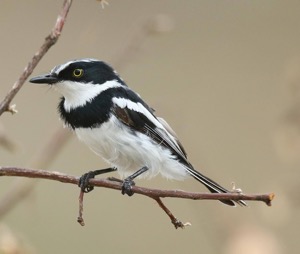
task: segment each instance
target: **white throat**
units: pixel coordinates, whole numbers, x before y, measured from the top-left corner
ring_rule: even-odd
[[[83,83],[71,81],[65,81],[55,84],[54,86],[63,96],[65,98],[64,105],[65,110],[69,112],[72,109],[82,106],[91,101],[91,100],[102,92],[110,88],[114,87],[118,87],[122,86],[120,83],[115,80],[111,80],[113,81],[108,81],[101,85],[97,85],[90,83]]]

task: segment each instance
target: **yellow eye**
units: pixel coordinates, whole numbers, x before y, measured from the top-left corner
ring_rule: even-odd
[[[72,75],[73,73],[73,77],[78,78],[82,77],[84,73],[83,69],[74,69]]]

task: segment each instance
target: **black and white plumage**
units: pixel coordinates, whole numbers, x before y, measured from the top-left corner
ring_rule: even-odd
[[[88,145],[96,154],[100,156],[112,166],[111,170],[107,169],[102,172],[108,172],[116,169],[122,177],[126,178],[124,182],[129,189],[133,179],[137,176],[142,177],[152,177],[160,174],[166,178],[182,180],[190,175],[203,184],[213,193],[225,193],[230,192],[207,177],[196,171],[187,159],[186,153],[173,130],[163,119],[155,116],[154,110],[147,105],[136,92],[130,89],[114,70],[114,69],[105,63],[94,59],[82,59],[68,62],[57,66],[48,74],[32,78],[29,82],[53,85],[63,96],[58,107],[61,117],[66,124],[75,131],[79,139]],[[241,205],[247,205],[244,201],[228,201],[222,203],[233,206],[237,203]]]

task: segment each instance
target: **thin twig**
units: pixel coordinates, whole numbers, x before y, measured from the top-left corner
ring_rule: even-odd
[[[165,212],[169,217],[170,218],[172,223],[175,227],[176,229],[179,228],[185,228],[185,226],[192,225],[189,222],[185,223],[183,223],[176,218],[172,213],[164,204],[161,200],[160,198],[153,198],[158,204]]]
[[[50,164],[62,148],[67,142],[71,136],[71,132],[63,128],[59,127],[49,138],[47,142],[39,149],[36,155],[29,163],[30,167],[41,168],[48,168]],[[35,187],[37,182],[37,180],[22,178],[24,179],[16,179],[7,190],[3,193],[0,198],[0,218],[7,214],[18,202],[28,196]]]
[[[10,105],[11,102],[23,85],[28,77],[32,72],[44,55],[46,54],[50,47],[54,45],[57,41],[62,31],[64,25],[66,21],[67,16],[73,0],[64,0],[62,8],[58,16],[55,24],[49,35],[46,37],[44,42],[40,48],[35,54],[24,70],[20,77],[15,83],[12,88],[0,104],[0,117],[5,111],[9,112],[14,113],[16,112],[15,105]],[[7,213],[12,207],[26,196],[31,192],[35,185],[32,181],[21,181],[17,180],[11,187],[11,189],[6,193],[10,193],[2,197],[0,201],[0,217]],[[59,150],[57,147],[59,142],[61,143],[65,142],[69,135],[64,134],[66,131],[57,131],[54,135],[50,142],[45,145],[44,153],[40,153],[36,160],[35,159],[33,165],[37,167],[44,167],[54,158],[56,154]],[[54,136],[62,136],[57,142]],[[63,138],[64,135],[67,138]]]
[[[83,217],[83,203],[84,191],[81,190],[80,192],[79,199],[79,215],[77,219],[77,222],[82,226],[84,226],[85,225]]]
[[[66,20],[66,18],[72,3],[72,0],[65,0],[60,14],[59,14],[55,25],[49,35],[45,39],[44,43],[40,48],[35,54],[31,60],[27,65],[17,81],[14,84],[12,88],[0,104],[0,115],[2,115],[4,111],[12,112],[12,113],[16,111],[10,104],[12,100],[21,88],[29,76],[42,58],[47,52],[50,48],[52,46],[56,43],[60,35]]]
[[[180,198],[198,200],[236,200],[234,201],[242,200],[263,201],[269,206],[271,206],[271,202],[274,197],[274,193],[253,195],[248,195],[240,193],[221,193],[223,194],[215,193],[197,193],[187,192],[179,190],[167,190],[153,189],[135,186],[133,186],[132,191],[137,194],[147,196],[157,201],[161,208],[167,213],[175,227],[181,227],[186,225],[177,220],[161,201],[160,199],[168,197],[171,198]],[[25,168],[11,167],[0,167],[0,176],[15,176],[33,178],[47,179],[52,180],[59,181],[65,183],[78,184],[79,178],[74,176],[67,175],[62,173],[43,170],[38,170]],[[121,190],[122,184],[117,181],[113,181],[105,179],[91,179],[90,184],[97,187],[101,187],[113,189],[117,190]],[[81,207],[79,217],[83,218],[82,217],[82,211],[83,207]],[[83,200],[83,195],[82,193],[80,199]]]

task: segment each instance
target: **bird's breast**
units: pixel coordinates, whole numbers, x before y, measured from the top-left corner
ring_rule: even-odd
[[[174,157],[169,150],[154,142],[151,138],[140,132],[135,132],[123,124],[112,115],[109,120],[98,127],[94,128],[76,128],[75,131],[79,139],[88,145],[88,147],[110,164],[118,169],[118,171],[122,177],[126,177],[146,165],[150,170],[142,176],[154,176],[159,173],[168,178],[180,179],[187,174],[186,173],[182,165]]]

